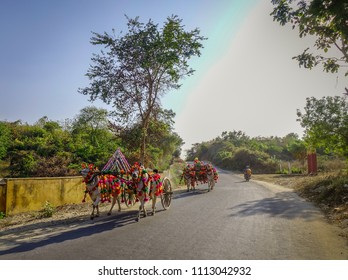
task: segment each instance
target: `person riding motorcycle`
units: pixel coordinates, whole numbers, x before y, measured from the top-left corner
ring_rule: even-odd
[[[249,181],[251,177],[251,172],[252,174],[250,167],[249,168],[248,164],[244,170],[244,177],[246,181]]]

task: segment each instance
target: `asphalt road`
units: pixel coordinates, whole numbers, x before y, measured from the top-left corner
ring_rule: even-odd
[[[158,211],[155,216],[149,216],[136,223],[135,219],[136,211],[116,212],[111,216],[103,216],[76,226],[21,240],[1,246],[0,259],[15,260],[13,259],[50,260],[60,259],[67,260],[94,260],[133,259],[144,260],[148,259],[177,260],[186,259],[207,260],[211,259],[254,260],[324,260],[348,259],[347,241],[339,235],[340,229],[328,224],[319,210],[286,188],[258,184],[254,181],[244,182],[241,177],[227,172],[220,171],[218,183],[213,191],[207,193],[207,185],[200,185],[195,192],[180,192],[175,194],[170,209],[164,211],[160,203],[156,206]]]

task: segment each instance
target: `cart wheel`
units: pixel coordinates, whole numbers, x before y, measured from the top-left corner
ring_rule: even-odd
[[[169,179],[168,178],[164,178],[162,182],[163,188],[163,192],[161,195],[161,202],[164,209],[168,209],[170,207],[172,199],[172,195],[173,195],[171,183]]]

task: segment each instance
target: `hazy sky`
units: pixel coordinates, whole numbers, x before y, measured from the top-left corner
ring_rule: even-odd
[[[83,107],[91,105],[107,108],[102,102],[89,103],[87,96],[79,94],[77,90],[88,85],[88,80],[85,76],[93,53],[99,50],[90,44],[91,30],[100,33],[109,32],[113,29],[126,31],[126,15],[130,17],[140,16],[140,21],[146,22],[150,19],[161,25],[169,15],[175,14],[179,16],[188,30],[199,27],[202,35],[209,38],[205,42],[201,57],[193,59],[190,63],[196,71],[194,75],[183,80],[181,89],[169,92],[162,101],[163,106],[174,110],[177,115],[175,129],[186,143],[184,148],[190,148],[193,143],[210,140],[220,135],[224,131],[243,130],[248,136],[284,136],[292,131],[302,136],[302,129],[296,119],[296,109],[304,108],[306,97],[315,96],[319,98],[329,95],[341,95],[345,86],[344,79],[334,74],[326,74],[319,68],[311,71],[299,68],[297,61],[290,59],[309,46],[311,41],[307,39],[300,39],[297,32],[288,27],[282,27],[271,19],[270,13],[273,8],[269,0],[177,0],[173,1],[147,0],[75,0],[43,1],[33,0],[1,0],[0,29],[2,37],[0,44],[0,120],[14,121],[19,119],[24,122],[33,123],[43,116],[47,116],[50,120],[59,121],[76,116]]]

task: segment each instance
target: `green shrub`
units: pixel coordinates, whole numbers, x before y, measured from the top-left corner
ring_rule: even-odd
[[[348,195],[348,176],[344,176],[337,174],[339,175],[333,175],[322,177],[324,176],[318,177],[313,177],[313,180],[307,182],[306,186],[303,188],[303,192],[307,194],[312,200],[318,203],[323,203],[334,207],[343,204],[347,203]]]
[[[302,174],[303,172],[304,171],[300,168],[296,167],[292,167],[291,170],[292,174]]]
[[[186,165],[187,164],[183,161],[184,162],[175,162],[170,166],[169,171],[171,175],[170,178],[172,186],[172,187],[176,187],[179,185],[181,177],[183,170]]]
[[[55,207],[48,201],[46,201],[44,207],[42,211],[41,209],[41,213],[40,217],[45,218],[52,217],[55,211]]]
[[[238,148],[235,152],[231,158],[229,163],[232,170],[243,170],[247,164],[249,165],[254,173],[272,173],[276,172],[277,166],[276,162],[271,159],[269,155],[263,152],[251,150],[247,148]]]
[[[324,156],[318,156],[318,160],[317,158],[318,164],[318,170],[324,172],[334,172],[342,169],[346,167],[347,165],[347,161],[344,159],[334,157]]]

